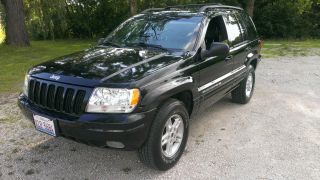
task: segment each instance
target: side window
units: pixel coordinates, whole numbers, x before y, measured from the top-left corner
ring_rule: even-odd
[[[257,32],[252,20],[251,17],[244,12],[240,13],[239,14],[242,24],[246,27],[247,37],[248,40],[252,40],[256,39],[258,35],[257,36]]]
[[[228,38],[230,46],[233,46],[238,44],[242,42],[243,41],[240,27],[235,16],[232,14],[228,14],[223,17],[226,25],[226,29],[228,34]]]
[[[210,22],[209,23],[205,38],[205,43],[207,51],[208,50],[213,42],[226,42],[227,44],[227,39],[228,41],[226,30],[222,16],[218,16],[213,18],[212,18]]]
[[[238,13],[235,13],[237,19],[239,23],[239,26],[241,30],[243,41],[245,41],[249,40],[248,30],[247,29],[247,25],[243,16],[241,15],[243,14],[241,14],[237,12]]]

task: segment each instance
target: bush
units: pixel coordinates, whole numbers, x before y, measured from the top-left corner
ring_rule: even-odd
[[[124,20],[130,17],[130,6],[129,1],[121,0],[122,1],[108,0],[44,0],[24,0],[28,31],[32,38],[38,40],[76,38],[93,38],[104,37]],[[260,34],[265,38],[320,38],[320,0],[255,0],[254,20]],[[138,5],[137,8],[138,12],[150,7],[164,7],[170,5],[197,3],[212,3],[212,2],[238,6],[245,8],[248,0],[143,0],[137,0]]]

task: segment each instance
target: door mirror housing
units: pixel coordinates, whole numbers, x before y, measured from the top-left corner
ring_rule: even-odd
[[[209,50],[203,50],[201,54],[201,57],[203,60],[207,58],[216,56],[219,57],[224,58],[228,56],[230,49],[228,45],[224,43],[218,42],[213,42],[211,45]]]

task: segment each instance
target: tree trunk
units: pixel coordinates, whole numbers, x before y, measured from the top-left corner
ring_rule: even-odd
[[[253,17],[254,11],[254,6],[255,0],[247,0],[247,5],[246,9],[248,14],[252,17]]]
[[[130,8],[131,14],[132,16],[136,14],[137,14],[137,0],[130,0]]]
[[[4,6],[6,14],[6,42],[8,45],[21,46],[29,46],[30,44],[26,27],[25,20],[25,16],[23,6],[23,1],[21,0],[1,0],[1,2]]]

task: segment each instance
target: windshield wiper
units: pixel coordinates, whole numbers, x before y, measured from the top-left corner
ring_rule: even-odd
[[[160,49],[166,51],[168,51],[168,49],[163,47],[163,46],[155,44],[149,44],[141,42],[137,43],[126,44],[129,46],[137,46],[146,47],[150,47]]]

